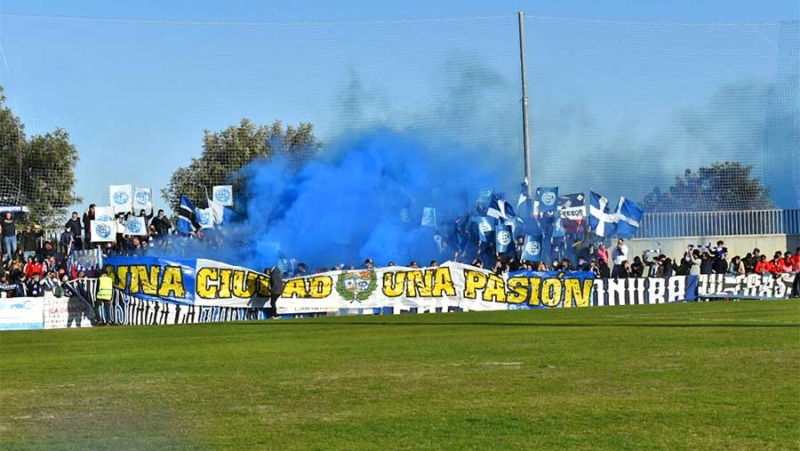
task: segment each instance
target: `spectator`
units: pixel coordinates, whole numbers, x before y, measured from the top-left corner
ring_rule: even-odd
[[[86,249],[92,249],[95,247],[91,239],[91,221],[96,219],[95,212],[96,204],[90,204],[90,205],[86,212],[84,212],[83,217],[84,241]]]
[[[630,264],[632,277],[638,278],[643,277],[644,269],[644,264],[639,256],[635,256],[632,264]]]
[[[3,220],[0,224],[2,230],[3,242],[6,250],[6,254],[9,259],[13,259],[17,249],[16,224],[16,220],[11,212],[6,212]]]
[[[598,265],[601,265],[604,261],[604,263],[608,264],[609,260],[608,252],[606,248],[604,243],[600,243],[600,244],[597,251],[597,255]]]
[[[32,280],[34,275],[39,274],[41,277],[44,273],[44,268],[42,263],[33,257],[29,257],[28,260],[23,269],[23,271],[28,279]]]
[[[624,238],[619,238],[617,242],[617,246],[612,250],[611,259],[613,263],[613,267],[611,275],[612,278],[617,278],[619,272],[622,268],[622,263],[628,260],[628,247],[624,242]]]
[[[727,274],[732,276],[745,275],[745,266],[740,256],[736,255],[738,256],[734,256],[729,265],[728,268]]]
[[[270,277],[269,283],[270,293],[270,301],[269,314],[272,319],[278,319],[277,308],[277,301],[283,293],[284,285],[282,275],[280,269],[276,266],[274,266],[270,269],[265,270],[265,273],[269,273]]]
[[[712,270],[714,274],[726,274],[728,271],[728,267],[729,265],[727,259],[727,253],[723,252],[715,257],[712,262]]]
[[[159,237],[165,237],[169,235],[169,232],[172,227],[170,220],[166,217],[163,209],[159,209],[156,217],[151,221],[151,225],[154,226]]]
[[[625,279],[626,278],[633,278],[633,273],[631,268],[631,264],[627,260],[623,260],[620,265],[620,267],[617,273],[617,278]]]
[[[755,272],[755,264],[758,262],[754,259],[753,254],[748,252],[745,257],[741,259],[741,264],[746,275]]]
[[[777,251],[774,255],[773,259],[768,265],[768,270],[771,274],[776,275],[789,272],[784,259],[781,252]]]
[[[82,243],[82,229],[81,220],[76,211],[73,211],[70,219],[66,222],[65,227],[72,235],[72,246],[71,250],[80,250],[83,248]]]
[[[61,233],[59,242],[65,255],[69,255],[73,249],[74,237],[71,229],[69,226],[65,226],[65,231]]]
[[[35,257],[39,248],[38,240],[43,234],[42,228],[37,225],[35,230],[31,225],[27,225],[25,230],[20,235],[20,247],[23,252],[23,256],[27,261],[27,257]]]
[[[678,271],[672,259],[665,257],[662,264],[663,269],[662,273],[662,277],[667,278],[671,277]]]
[[[766,258],[766,255],[760,255],[758,261],[755,266],[754,271],[757,274],[761,275],[765,275],[770,273],[770,267],[769,263]]]
[[[688,275],[701,275],[701,262],[700,253],[698,249],[694,249],[690,246],[688,251],[684,254],[684,263],[686,263],[688,267]]]
[[[30,277],[27,287],[28,296],[33,297],[40,297],[44,296],[44,288],[41,282],[41,274],[35,273],[31,279]]]
[[[708,275],[713,273],[713,261],[710,256],[709,252],[703,252],[701,257],[700,270],[700,274]]]
[[[587,271],[591,271],[594,275],[595,278],[600,278],[601,276],[600,270],[598,266],[597,265],[597,260],[593,258],[589,263],[587,269]]]

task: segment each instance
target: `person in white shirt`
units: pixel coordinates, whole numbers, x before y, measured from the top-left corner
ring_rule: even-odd
[[[623,238],[619,238],[616,247],[612,250],[611,259],[613,263],[613,267],[611,275],[612,278],[618,278],[623,262],[628,260],[628,248],[625,243]]]

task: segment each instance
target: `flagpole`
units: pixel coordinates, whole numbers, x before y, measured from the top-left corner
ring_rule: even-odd
[[[523,132],[524,166],[525,177],[528,181],[526,205],[529,217],[533,217],[532,198],[532,193],[531,188],[533,181],[531,176],[530,155],[529,130],[528,103],[525,64],[524,18],[524,12],[518,11],[518,23],[520,55],[521,82],[522,92],[522,110]]]

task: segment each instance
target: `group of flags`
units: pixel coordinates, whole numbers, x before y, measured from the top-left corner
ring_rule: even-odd
[[[232,210],[228,207],[233,205],[232,187],[228,185],[214,186],[212,193],[212,199],[207,199],[208,203],[208,208],[196,208],[189,198],[185,195],[181,195],[176,224],[176,230],[180,233],[187,235],[202,229],[206,229],[225,224],[232,214]]]
[[[624,197],[620,197],[616,210],[612,213],[608,207],[608,200],[604,197],[592,191],[590,195],[589,224],[594,234],[603,237],[618,236],[624,238],[630,238],[635,234],[639,227],[644,214],[644,210],[642,206]]]

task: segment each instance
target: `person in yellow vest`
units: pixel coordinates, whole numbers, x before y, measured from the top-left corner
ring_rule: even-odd
[[[105,272],[99,276],[97,287],[98,287],[95,299],[95,309],[97,317],[97,325],[101,326],[109,324],[114,324],[112,320],[111,306],[111,302],[113,294],[113,279]],[[106,315],[103,315],[103,310],[105,310]]]

